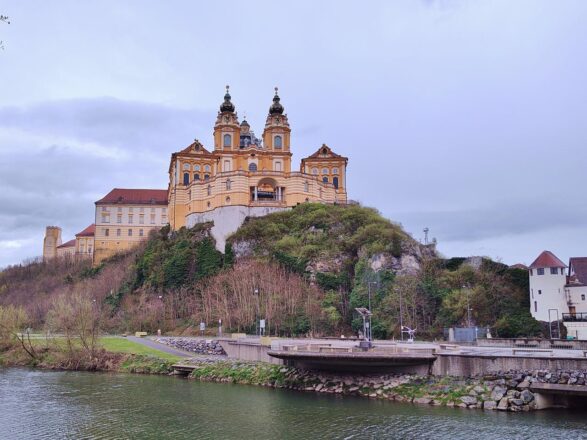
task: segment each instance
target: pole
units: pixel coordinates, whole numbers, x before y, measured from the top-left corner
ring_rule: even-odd
[[[469,291],[468,287],[466,291],[467,293],[467,318],[468,326],[470,329],[471,325],[470,306],[469,297]]]
[[[402,342],[403,340],[403,317],[402,298],[402,290],[400,289],[400,330],[400,335]]]

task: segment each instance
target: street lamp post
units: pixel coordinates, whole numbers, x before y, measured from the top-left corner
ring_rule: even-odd
[[[367,331],[365,336],[370,343],[372,340],[372,320],[371,299],[371,284],[377,284],[377,282],[375,281],[369,281],[368,284],[368,309],[370,313],[368,319],[369,329],[368,327]]]
[[[402,292],[401,287],[399,291],[400,297],[400,337],[402,342],[403,340],[403,329],[404,331],[403,322],[403,310],[402,299],[403,301],[402,295],[403,297]]]
[[[258,288],[254,288],[254,294],[256,298],[256,303],[255,322],[255,327],[256,335],[260,334],[259,333],[259,324],[258,322],[260,305],[259,304],[259,290]]]

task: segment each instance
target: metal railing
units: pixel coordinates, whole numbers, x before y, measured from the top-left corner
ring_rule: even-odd
[[[563,313],[562,316],[563,322],[587,322],[587,313]]]

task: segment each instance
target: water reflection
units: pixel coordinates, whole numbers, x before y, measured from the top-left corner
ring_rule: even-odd
[[[329,396],[236,385],[199,383],[171,377],[65,372],[51,372],[21,369],[0,369],[0,439],[182,439],[187,438],[210,439],[310,439],[318,438],[347,439],[497,439],[587,439],[587,418],[580,412],[553,411],[516,414],[432,407],[369,400],[355,397]]]

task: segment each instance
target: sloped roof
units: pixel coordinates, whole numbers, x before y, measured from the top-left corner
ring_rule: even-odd
[[[93,223],[85,228],[85,229],[75,235],[77,237],[93,237],[95,234],[95,224]]]
[[[571,274],[569,278],[568,282],[577,284],[578,283],[585,285],[587,284],[587,257],[572,257],[569,261],[569,265]]]
[[[303,159],[303,160],[312,159],[320,159],[337,158],[341,158],[347,160],[349,159],[333,152],[332,149],[325,144],[323,144],[316,152],[309,156]]]
[[[164,189],[130,189],[114,188],[103,198],[95,202],[97,204],[114,204],[118,203],[125,204],[144,204],[167,205],[168,201],[168,191]]]
[[[197,140],[182,150],[173,154],[189,154],[187,153],[196,154],[205,154],[209,155],[212,154]]]
[[[72,239],[58,246],[57,248],[75,247],[75,239]]]
[[[552,252],[546,250],[543,251],[529,267],[530,269],[535,268],[563,268],[567,267],[559,258],[555,256]]]

